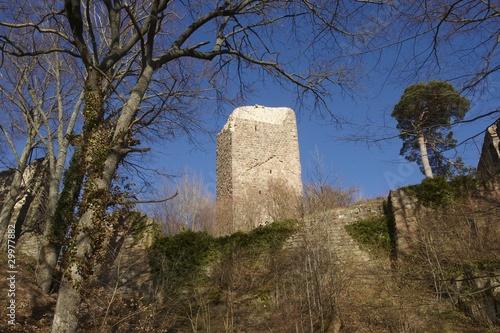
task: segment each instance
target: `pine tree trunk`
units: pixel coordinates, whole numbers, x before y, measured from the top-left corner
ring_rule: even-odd
[[[426,178],[433,178],[433,173],[429,162],[426,144],[425,139],[423,132],[420,131],[418,134],[418,141],[421,157],[422,164]]]

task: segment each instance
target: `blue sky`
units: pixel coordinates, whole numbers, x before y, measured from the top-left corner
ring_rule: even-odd
[[[327,103],[332,112],[346,122],[357,126],[333,123],[327,119],[320,119],[310,115],[322,110],[301,111],[295,104],[297,96],[274,85],[272,79],[259,85],[259,80],[253,78],[251,73],[240,73],[250,77],[255,93],[247,98],[246,105],[262,105],[272,107],[290,107],[297,112],[299,143],[303,180],[307,181],[311,171],[309,167],[312,152],[316,150],[321,154],[326,165],[330,168],[333,180],[337,179],[344,187],[357,187],[361,197],[368,198],[387,195],[390,189],[420,182],[423,176],[415,163],[409,163],[398,155],[402,142],[397,136],[396,123],[390,116],[393,107],[407,86],[416,82],[452,78],[473,79],[463,74],[479,73],[485,61],[481,57],[488,54],[493,69],[498,61],[498,53],[487,54],[489,42],[496,51],[497,39],[489,32],[498,30],[497,21],[493,19],[483,24],[483,29],[472,29],[458,34],[449,40],[444,30],[446,39],[438,50],[431,50],[433,34],[421,36],[415,40],[411,39],[399,42],[390,48],[371,53],[367,51],[362,61],[346,55],[358,54],[359,50],[350,42],[351,38],[340,39],[330,46],[331,40],[327,38],[317,45],[311,44],[311,53],[315,50],[325,54],[307,54],[311,60],[317,57],[321,60],[329,59],[329,51],[337,51],[344,57],[339,60],[334,56],[324,65],[345,66],[355,74],[366,71],[358,87],[353,88],[354,98],[346,97],[339,91],[332,91],[331,99]],[[163,142],[153,146],[152,155],[144,158],[143,166],[179,176],[187,168],[203,176],[207,191],[215,193],[215,174],[216,154],[215,133],[221,129],[230,114],[236,106],[226,106],[216,120],[210,119],[207,124],[214,129],[213,137],[199,136],[200,146],[195,148],[182,138],[169,142]],[[465,119],[470,119],[492,110],[500,95],[500,71],[484,78],[484,95],[470,96],[472,108]],[[282,34],[280,40],[273,40],[283,57],[288,54],[293,59],[291,70],[306,70],[308,63],[301,58],[301,48],[289,41],[288,34]],[[458,153],[468,165],[477,166],[483,138],[482,134],[474,140],[458,148]],[[494,121],[491,117],[453,129],[459,142],[482,131]],[[346,139],[361,134],[373,138],[383,137],[385,132],[385,137],[396,136],[393,140],[380,141],[378,145],[367,146],[362,139],[357,142]],[[379,23],[394,21],[390,5],[386,10],[378,5],[375,10]],[[390,31],[396,34],[400,31],[384,30],[380,43],[392,42]],[[411,29],[412,25],[404,20],[392,27]],[[162,182],[154,173],[149,180],[159,187]],[[434,51],[439,59],[439,65],[435,66],[432,62]],[[199,37],[201,41],[211,39],[202,33]],[[417,74],[420,65],[426,65]],[[396,79],[405,84],[396,84]],[[307,31],[298,29],[296,33]],[[421,29],[417,21],[416,28]],[[284,27],[283,32],[290,32]],[[360,68],[361,63],[367,68]]]
[[[391,44],[393,38],[404,40],[389,47],[382,47],[377,51],[364,53],[348,40],[340,39],[336,45],[323,44],[331,49],[313,48],[328,58],[329,52],[337,50],[346,56],[335,62],[327,62],[333,66],[346,67],[356,79],[357,86],[350,91],[355,97],[347,97],[336,87],[332,87],[331,98],[327,103],[332,112],[343,121],[339,124],[310,115],[322,111],[318,109],[307,111],[300,110],[295,104],[297,96],[272,84],[272,79],[259,85],[259,79],[247,80],[253,83],[254,94],[247,97],[246,105],[260,105],[272,107],[290,107],[297,112],[299,142],[303,180],[307,181],[311,171],[309,167],[312,151],[318,150],[327,166],[331,168],[332,176],[340,180],[344,187],[357,187],[362,198],[369,198],[388,195],[389,190],[419,182],[424,178],[417,165],[406,161],[398,155],[403,142],[397,137],[396,122],[390,116],[394,105],[398,102],[406,87],[411,84],[433,80],[448,80],[455,84],[462,84],[475,78],[475,74],[487,69],[486,64],[493,68],[497,62],[497,52],[488,53],[488,46],[494,51],[497,45],[490,32],[498,30],[494,20],[486,21],[481,28],[467,30],[454,34],[452,26],[442,27],[443,39],[436,49],[431,48],[434,42],[433,29],[415,39],[404,39],[405,34],[398,29],[417,30],[408,32],[411,36],[425,28],[416,22],[414,26],[403,19],[390,30],[384,30],[380,43],[372,46],[374,50],[385,43]],[[201,149],[195,149],[180,139],[154,148],[158,168],[170,174],[181,174],[186,167],[202,175],[208,191],[215,193],[215,146],[215,134],[213,138],[201,137]],[[477,88],[482,91],[468,97],[471,101],[472,107],[466,116],[465,121],[487,113],[496,108],[500,92],[500,72],[496,71],[483,78]],[[475,167],[479,158],[484,135],[482,134],[457,148],[456,154],[462,157],[467,165]],[[483,131],[493,122],[494,118],[485,118],[478,121],[457,126],[453,128],[456,139],[460,142]],[[214,131],[219,132],[235,106],[227,106],[215,123]],[[355,142],[346,139],[361,136],[371,139],[394,137],[369,146],[361,139]],[[392,22],[394,18],[389,6],[387,12],[376,10],[379,20]],[[295,49],[287,43],[286,35],[284,36],[283,56]],[[301,58],[297,58],[298,69],[302,67]],[[244,72],[243,76],[253,78],[251,73]],[[359,59],[347,55],[363,55]],[[485,63],[485,54],[490,57]]]
[[[373,126],[354,126],[333,124],[326,119],[319,119],[311,116],[310,112],[304,111],[298,112],[294,104],[295,96],[276,87],[267,87],[248,98],[247,106],[257,104],[271,107],[286,106],[296,110],[303,181],[306,182],[311,173],[311,153],[317,149],[322,156],[326,165],[331,172],[333,181],[337,178],[344,187],[357,187],[361,198],[370,198],[388,195],[390,189],[420,182],[424,177],[415,163],[410,163],[398,155],[402,142],[399,138],[381,142],[377,145],[368,145],[364,142],[355,142],[347,139],[352,135],[372,132],[379,126],[390,134],[396,134],[396,123],[390,116],[393,107],[398,101],[406,86],[383,85],[375,79],[372,85],[378,89],[371,91],[367,89],[353,98],[333,95],[330,107],[335,114],[347,118],[351,122],[358,124],[369,123]],[[203,137],[201,146],[198,150],[181,139],[161,147],[156,147],[154,152],[157,158],[157,167],[174,174],[181,174],[185,168],[202,175],[204,179],[207,191],[214,193],[216,181],[215,175],[216,149],[215,138]],[[474,140],[458,148],[457,154],[462,156],[468,165],[477,166],[483,139],[482,134]],[[453,128],[455,135],[459,142],[484,130],[493,120],[489,118],[482,121]],[[488,110],[491,96],[495,95],[495,86],[491,85],[492,95],[487,93],[480,98],[472,99],[472,107],[465,119],[470,119]],[[233,108],[228,106],[216,123],[217,131],[221,129]]]

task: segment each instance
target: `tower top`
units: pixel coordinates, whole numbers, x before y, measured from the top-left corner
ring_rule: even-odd
[[[282,124],[287,117],[291,116],[295,117],[295,114],[293,110],[287,107],[267,107],[259,105],[255,105],[253,106],[244,106],[236,108],[233,112],[229,117],[227,122],[224,127],[223,130],[229,129],[232,130],[236,120],[241,119],[255,121],[272,124]]]

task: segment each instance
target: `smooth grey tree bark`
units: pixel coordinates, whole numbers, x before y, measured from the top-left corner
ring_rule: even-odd
[[[427,147],[425,137],[421,130],[420,132],[417,136],[420,153],[421,160],[422,162],[422,166],[424,170],[424,173],[427,178],[433,178],[433,174],[432,169],[430,165],[427,151]]]
[[[73,131],[83,102],[83,94],[78,98],[74,106],[69,119],[67,122],[63,120],[66,109],[61,91],[61,82],[59,70],[57,67],[56,70],[57,106],[59,117],[56,130],[57,138],[48,137],[44,144],[48,151],[50,173],[50,177],[47,203],[45,227],[39,254],[37,274],[37,282],[39,286],[44,292],[49,293],[52,285],[54,272],[59,256],[61,245],[54,242],[52,232],[54,221],[54,216],[58,203],[60,192],[60,186],[64,171],[70,144],[69,138]]]

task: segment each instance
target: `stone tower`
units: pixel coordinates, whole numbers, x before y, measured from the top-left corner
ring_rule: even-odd
[[[302,194],[301,168],[299,154],[297,129],[295,115],[292,109],[283,107],[273,108],[255,105],[236,108],[221,131],[217,134],[217,157],[216,164],[218,225],[225,224],[227,228],[225,232],[249,229],[272,220],[269,210],[269,200],[270,192],[278,184],[292,196]]]

